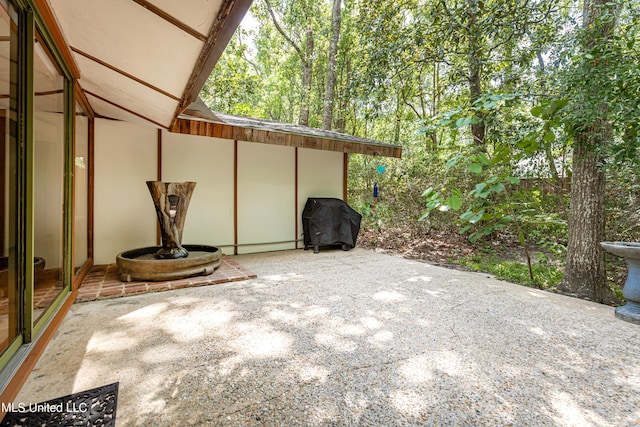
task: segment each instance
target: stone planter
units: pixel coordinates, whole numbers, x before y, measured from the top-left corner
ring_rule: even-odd
[[[135,281],[159,281],[174,280],[194,276],[211,274],[222,262],[220,249],[206,245],[182,245],[182,234],[188,207],[196,182],[171,183],[156,181],[147,181],[147,185],[154,203],[161,234],[162,246],[153,246],[129,250],[117,255],[116,262],[119,268],[121,280],[128,282]]]
[[[216,268],[220,267],[222,254],[220,249],[212,246],[202,245],[183,245],[188,253],[187,257],[175,259],[163,259],[155,256],[160,247],[156,246],[136,249],[124,252],[115,257],[119,269],[121,280],[125,282],[138,281],[161,281],[174,280],[187,277],[212,274]]]
[[[616,308],[615,313],[616,317],[635,324],[640,324],[640,243],[634,242],[601,242],[601,245],[605,251],[625,259],[628,265],[628,275],[623,288],[623,295],[627,301],[626,305],[622,306]]]

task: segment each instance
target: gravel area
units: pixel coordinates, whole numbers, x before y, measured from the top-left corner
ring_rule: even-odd
[[[404,425],[463,426],[628,426],[640,424],[640,327],[615,318],[613,308],[500,281],[481,274],[457,271],[357,248],[351,251],[323,250],[317,255],[303,250],[236,256],[235,261],[258,274],[258,279],[219,285],[75,304],[17,398],[17,402],[37,402],[119,381],[117,426],[175,426],[179,425],[246,426]]]

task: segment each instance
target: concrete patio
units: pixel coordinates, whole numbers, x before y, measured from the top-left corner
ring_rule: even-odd
[[[613,308],[499,281],[480,274],[455,271],[357,248],[349,252],[323,250],[318,254],[300,250],[233,257],[240,265],[258,274],[258,279],[75,304],[16,399],[23,403],[39,402],[119,381],[117,426],[236,425],[488,425],[627,426],[640,424],[640,327],[615,319]]]

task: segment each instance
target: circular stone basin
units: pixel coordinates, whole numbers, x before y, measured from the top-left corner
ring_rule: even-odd
[[[121,280],[128,282],[135,281],[158,281],[173,280],[187,277],[211,274],[221,263],[221,250],[215,247],[204,245],[182,245],[189,253],[187,257],[176,259],[157,259],[154,255],[162,247],[156,246],[140,248],[122,252],[115,258],[119,268]]]
[[[635,324],[640,324],[640,243],[636,242],[600,242],[601,246],[608,252],[620,257],[624,258],[628,265],[628,271],[627,278],[622,290],[623,295],[627,301],[626,305],[616,307],[615,312],[616,317]]]
[[[640,243],[634,242],[600,242],[601,246],[607,251],[617,256],[622,257],[626,259],[633,259],[640,260]]]

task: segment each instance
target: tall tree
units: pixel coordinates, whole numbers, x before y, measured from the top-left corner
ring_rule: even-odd
[[[431,18],[433,23],[430,35],[436,40],[440,40],[439,55],[445,55],[448,62],[458,69],[457,73],[466,80],[468,99],[468,104],[472,105],[488,93],[501,90],[492,82],[497,76],[498,70],[507,64],[519,61],[514,55],[523,36],[546,20],[554,9],[557,0],[521,1],[486,0],[435,0],[434,11]],[[488,129],[488,125],[483,112],[478,110],[475,114],[476,118],[470,125],[473,144],[484,150]]]
[[[469,31],[467,39],[468,47],[467,57],[468,69],[468,81],[470,100],[472,104],[479,99],[484,93],[482,85],[482,65],[485,59],[486,55],[484,51],[483,34],[478,21],[482,19],[482,15],[484,12],[484,2],[477,0],[468,0],[467,6],[464,11],[466,16],[466,26]],[[483,148],[485,140],[486,128],[482,113],[477,112],[476,117],[478,118],[477,123],[471,123],[471,130],[474,144]]]
[[[608,302],[613,300],[606,278],[604,253],[599,244],[604,238],[605,214],[604,200],[605,188],[605,161],[604,152],[608,144],[612,142],[613,133],[609,115],[609,108],[604,98],[597,96],[608,86],[607,81],[612,63],[611,46],[616,25],[616,3],[609,0],[584,0],[581,45],[581,55],[582,61],[574,75],[579,77],[580,82],[573,82],[576,89],[572,101],[574,103],[573,126],[574,137],[572,186],[570,208],[568,249],[564,281],[558,288],[559,292],[593,300],[599,302]]]
[[[311,88],[313,76],[314,40],[314,33],[311,14],[313,9],[304,7],[305,12],[304,15],[305,20],[304,27],[304,44],[302,45],[294,40],[282,27],[273,9],[269,0],[264,0],[266,6],[270,16],[276,29],[297,53],[302,64],[302,84],[300,110],[298,124],[307,126],[309,123]]]
[[[324,103],[323,108],[322,129],[329,130],[332,128],[333,114],[335,95],[337,59],[341,24],[341,8],[342,0],[333,0],[331,28],[331,35],[328,54]]]

